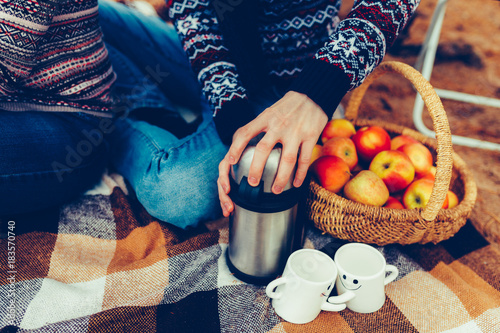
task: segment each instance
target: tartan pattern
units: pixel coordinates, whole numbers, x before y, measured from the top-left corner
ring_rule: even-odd
[[[185,231],[156,220],[147,213],[128,190],[119,174],[103,175],[102,183],[78,199],[62,207],[37,214],[20,217],[16,222],[15,284],[13,289],[8,279],[7,238],[0,238],[0,332],[342,332],[500,332],[500,251],[498,246],[488,244],[469,223],[452,238],[437,245],[391,245],[378,248],[389,262],[400,269],[399,277],[386,287],[386,301],[381,310],[371,314],[358,314],[346,309],[337,313],[323,311],[312,323],[297,325],[286,322],[276,315],[263,287],[246,284],[233,277],[227,267],[224,254],[227,248],[228,230],[225,220],[212,222],[192,230]],[[342,243],[308,225],[304,247],[321,249],[329,254]],[[8,302],[14,289],[16,314],[13,323],[17,328],[9,326]],[[3,234],[8,221],[2,221]]]

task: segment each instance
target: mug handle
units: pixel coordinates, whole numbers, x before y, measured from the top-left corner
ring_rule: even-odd
[[[399,273],[399,272],[396,266],[392,265],[386,265],[386,272],[387,272],[391,273],[384,279],[384,285],[386,285],[391,282],[395,280]]]
[[[327,299],[323,304],[321,308],[322,310],[329,311],[340,311],[344,310],[346,307],[345,301],[346,302],[356,297],[354,293],[350,291],[347,291],[341,295],[337,296],[332,296]]]
[[[344,310],[346,308],[346,304],[334,304],[330,303],[327,301],[326,301],[322,304],[321,309],[322,310],[327,311],[331,311],[336,312]]]
[[[336,303],[336,304],[340,303],[344,303],[351,300],[356,296],[354,292],[347,290],[347,291],[340,295],[336,296],[332,296],[328,298],[328,302]]]
[[[268,297],[278,299],[282,297],[282,292],[275,292],[274,290],[277,286],[282,285],[288,282],[286,278],[287,277],[281,277],[279,278],[274,280],[269,283],[266,288],[266,293]]]

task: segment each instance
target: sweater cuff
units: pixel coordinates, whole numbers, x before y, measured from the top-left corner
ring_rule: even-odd
[[[231,144],[233,135],[236,131],[238,129],[253,120],[255,117],[253,109],[247,99],[234,99],[223,104],[220,110],[219,110],[214,118],[216,129],[222,142],[227,145]]]
[[[344,96],[350,90],[350,80],[347,74],[339,68],[324,61],[314,59],[305,65],[298,77],[293,81],[289,89],[306,95],[314,101],[327,115],[330,120],[338,105]]]

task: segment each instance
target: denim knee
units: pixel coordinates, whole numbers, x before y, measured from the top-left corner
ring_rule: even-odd
[[[206,119],[195,133],[181,140],[175,146],[158,150],[150,156],[148,165],[144,164],[141,173],[141,177],[136,177],[135,189],[138,199],[149,213],[162,221],[184,228],[219,218],[222,216],[217,189],[218,165],[227,152],[228,147],[221,142],[216,132],[212,119]]]
[[[142,181],[136,185],[136,192],[138,199],[149,214],[163,221],[181,228],[194,227],[200,223],[220,218],[222,214],[219,202],[217,189],[218,167],[219,159],[214,157],[206,159],[202,157],[185,163],[166,153],[161,153],[154,157]]]

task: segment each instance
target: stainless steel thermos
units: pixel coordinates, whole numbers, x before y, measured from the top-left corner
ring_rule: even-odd
[[[228,266],[235,276],[245,282],[264,285],[268,283],[282,273],[288,257],[293,251],[302,245],[303,237],[303,226],[297,218],[302,189],[296,188],[292,185],[295,169],[282,193],[277,195],[271,192],[271,188],[275,179],[281,156],[281,148],[275,147],[268,158],[259,186],[254,187],[248,184],[248,174],[255,150],[255,146],[249,146],[244,151],[238,164],[232,167],[230,176],[231,186],[230,196],[235,206],[234,211],[230,218],[229,227],[229,242],[227,254]]]

